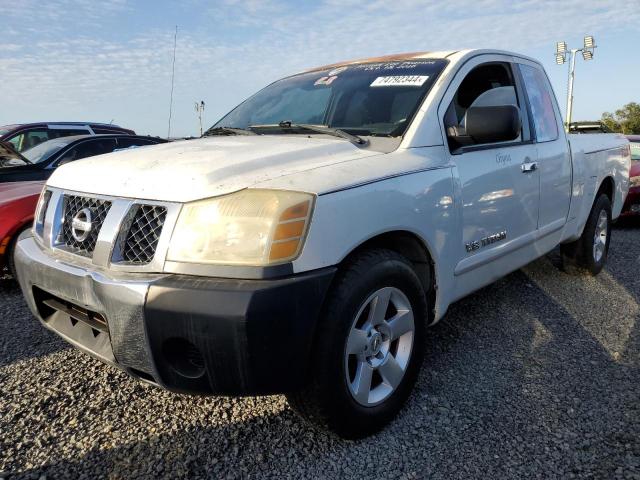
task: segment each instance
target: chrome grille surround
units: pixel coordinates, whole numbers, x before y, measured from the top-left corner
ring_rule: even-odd
[[[121,272],[152,273],[163,272],[171,235],[182,205],[177,203],[114,197],[63,190],[56,187],[47,186],[47,191],[51,191],[42,227],[42,234],[34,237],[41,247],[52,252],[53,256],[71,265],[90,266]],[[71,197],[77,197],[90,202],[88,208],[100,208],[101,220],[100,228],[96,230],[95,239],[80,248],[68,240],[71,236],[69,228],[64,224],[68,223],[67,206],[71,204],[66,199]],[[146,232],[146,238],[136,237],[141,241],[137,257],[128,252],[127,257],[123,255],[129,233],[138,230]],[[157,219],[149,218],[148,212],[154,212],[160,216],[162,225]],[[141,211],[148,214],[134,222]],[[145,227],[144,217],[151,223]],[[152,226],[153,234],[149,235]],[[83,243],[90,241],[88,237]]]
[[[47,210],[51,199],[52,193],[50,190],[46,189],[43,192],[36,208],[36,214],[34,224],[35,233],[42,238],[44,226],[45,216]]]

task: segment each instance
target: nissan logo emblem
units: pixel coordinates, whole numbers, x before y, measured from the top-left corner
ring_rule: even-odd
[[[71,224],[71,232],[74,239],[79,242],[82,242],[86,240],[90,234],[92,229],[92,216],[91,212],[89,208],[83,208],[76,213],[73,218]]]

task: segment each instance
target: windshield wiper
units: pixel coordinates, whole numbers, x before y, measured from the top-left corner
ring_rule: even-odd
[[[368,141],[356,135],[351,134],[343,130],[323,125],[318,125],[294,123],[290,121],[280,121],[276,127],[276,125],[253,125],[249,126],[250,129],[271,128],[279,128],[283,130],[293,130],[298,129],[311,131],[319,133],[326,134],[345,139],[357,145],[366,145]]]
[[[222,126],[220,127],[213,127],[204,132],[203,137],[207,136],[222,135],[256,135],[256,133],[250,130],[246,129],[229,127]]]

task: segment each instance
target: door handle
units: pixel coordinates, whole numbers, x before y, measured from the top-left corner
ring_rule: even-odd
[[[521,164],[521,169],[523,173],[527,173],[532,172],[537,170],[537,162],[525,162]]]

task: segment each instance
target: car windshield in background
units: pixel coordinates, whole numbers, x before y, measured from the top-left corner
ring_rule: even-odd
[[[254,126],[277,125],[282,123],[321,125],[339,129],[356,135],[399,136],[403,134],[422,100],[448,62],[442,59],[414,59],[403,61],[355,64],[300,74],[277,81],[257,93],[241,104],[215,124],[212,128],[226,128],[247,129]],[[310,134],[308,130],[283,129],[282,132]]]
[[[52,140],[53,141],[47,141],[37,145],[25,151],[21,152],[22,156],[24,157],[32,163],[40,163],[45,161],[58,152],[63,148],[67,146],[69,142]]]
[[[631,155],[631,159],[635,161],[640,161],[640,143],[638,143],[632,142],[631,144],[630,142]]]

